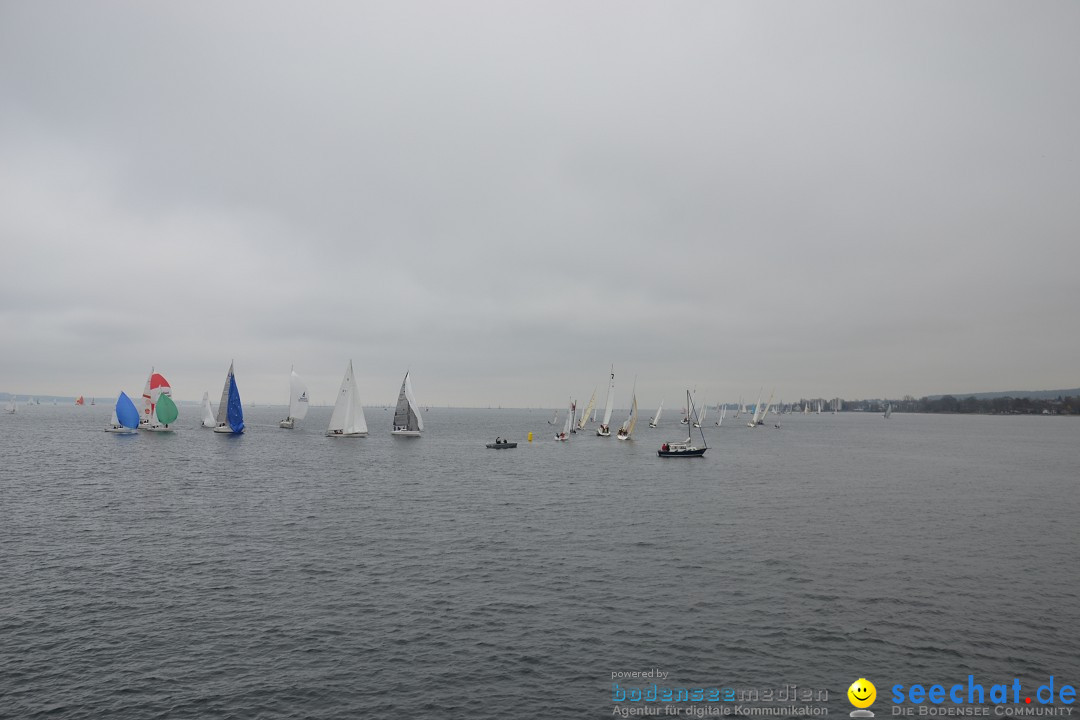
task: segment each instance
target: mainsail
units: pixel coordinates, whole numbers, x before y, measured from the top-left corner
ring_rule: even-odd
[[[328,434],[333,435],[353,436],[366,435],[368,430],[354,375],[351,359],[345,372],[328,428]]]
[[[423,430],[423,420],[419,414],[413,391],[409,372],[407,372],[400,389],[393,422],[394,430],[401,430],[418,432]]]
[[[309,401],[307,387],[295,370],[291,370],[290,377],[290,394],[289,417],[294,420],[302,419],[306,416],[309,405]]]

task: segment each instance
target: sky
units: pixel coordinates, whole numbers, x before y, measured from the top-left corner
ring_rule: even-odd
[[[615,367],[617,407],[627,407],[633,387],[642,406],[675,405],[689,387],[707,402],[751,400],[775,387],[776,399],[880,397],[1080,386],[1080,283],[1080,3],[1062,2],[495,1],[145,3],[0,0],[0,392],[105,397],[140,391],[152,366],[165,375],[181,401],[218,396],[231,360],[244,402],[285,404],[290,366],[306,378],[314,403],[331,402],[351,358],[364,404],[393,403],[407,369],[421,405],[564,407],[571,395],[583,403]]]

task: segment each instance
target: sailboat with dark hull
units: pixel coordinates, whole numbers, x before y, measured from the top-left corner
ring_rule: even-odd
[[[708,448],[699,422],[694,426],[699,428],[702,444],[699,448],[692,444],[692,437],[688,437],[684,442],[665,442],[657,452],[659,457],[665,458],[670,457],[703,457]],[[687,395],[687,419],[693,424],[696,413],[689,389]]]
[[[420,437],[423,430],[423,422],[414,395],[409,372],[407,372],[400,389],[398,401],[395,411],[393,423],[392,435],[408,437]]]

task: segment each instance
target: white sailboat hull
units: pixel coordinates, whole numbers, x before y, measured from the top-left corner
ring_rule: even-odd
[[[410,437],[421,437],[422,433],[418,430],[413,430],[403,429],[401,430],[394,430],[390,433],[395,436]]]
[[[235,434],[230,426],[226,424],[221,424],[223,425],[218,425],[213,428],[213,432],[217,433],[226,434]]]
[[[294,421],[291,417],[286,419],[279,422],[279,428],[286,429],[294,429]]]
[[[326,433],[326,437],[337,438],[348,438],[367,437],[369,432],[350,432],[330,431]]]
[[[174,429],[166,425],[154,424],[149,424],[141,429],[151,432],[159,432],[163,433],[168,432],[174,432]]]
[[[108,426],[104,428],[104,432],[119,434],[137,434],[137,430],[133,428],[129,428],[122,426]]]

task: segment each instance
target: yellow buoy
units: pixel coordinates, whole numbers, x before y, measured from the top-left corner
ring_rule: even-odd
[[[533,433],[530,431],[528,434],[528,442],[530,442],[531,443],[533,439]]]

